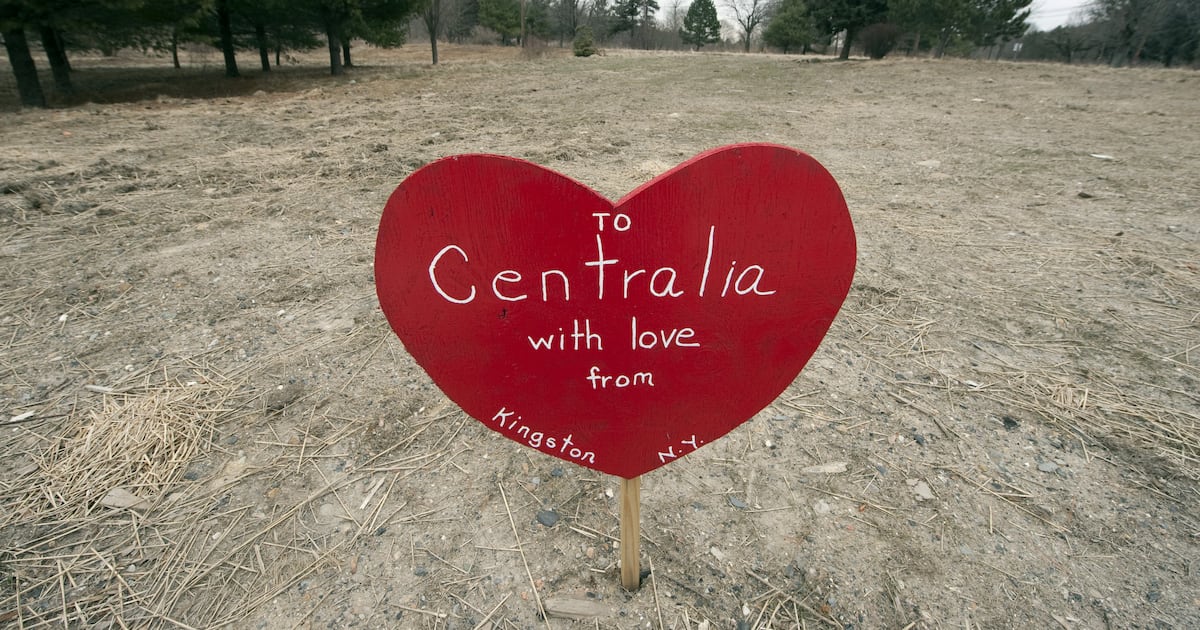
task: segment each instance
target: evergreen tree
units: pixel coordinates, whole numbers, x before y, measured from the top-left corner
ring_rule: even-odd
[[[413,16],[425,6],[428,0],[357,0],[359,7],[348,31],[348,36],[360,38],[370,44],[386,48],[401,46],[406,42],[408,31],[408,24]]]
[[[518,0],[479,0],[478,18],[481,25],[488,27],[500,34],[503,44],[508,45],[512,39],[518,37],[521,31],[520,10]]]
[[[933,35],[937,37],[934,55],[940,57],[952,38],[961,32],[970,14],[971,6],[969,0],[887,0],[889,20],[915,35],[913,50],[919,50],[922,35]]]
[[[231,4],[232,11],[239,20],[240,29],[235,29],[236,41],[240,47],[253,48],[257,50],[262,71],[270,72],[270,57],[273,49],[276,67],[280,64],[280,58],[284,50],[310,50],[321,45],[314,35],[313,30],[316,19],[298,10],[291,0],[235,0]],[[197,0],[169,0],[168,4],[201,1]]]
[[[721,27],[713,0],[694,0],[688,9],[679,33],[683,41],[698,50],[706,44],[713,44],[721,41],[720,31]]]
[[[659,8],[657,0],[617,0],[613,6],[613,14],[614,20],[610,28],[611,35],[629,30],[631,37],[631,41],[636,38],[641,40],[640,44],[644,48],[649,49],[649,32],[653,27],[655,14]]]
[[[802,52],[814,41],[815,37],[812,16],[804,0],[782,0],[776,13],[771,19],[763,33],[763,38],[767,45],[780,49],[785,53]]]
[[[453,7],[446,18],[448,22],[447,27],[447,37],[452,41],[462,43],[473,33],[474,29],[479,23],[479,0],[454,0]]]
[[[324,32],[328,44],[331,75],[343,74],[343,67],[349,65],[350,40],[357,38],[378,46],[389,47],[402,45],[405,39],[408,23],[413,14],[423,6],[422,0],[304,0],[296,5],[296,20],[306,20],[314,27]]]
[[[1193,64],[1200,48],[1200,7],[1192,0],[1164,0],[1166,4],[1161,13],[1160,26],[1154,38],[1147,42],[1147,53],[1160,61],[1168,68],[1177,61]]]
[[[270,39],[268,33],[268,26],[289,18],[284,15],[284,9],[280,0],[255,0],[251,2],[238,2],[233,9],[239,16],[248,23],[253,32],[253,41],[252,46],[257,49],[261,68],[263,72],[271,71],[270,56]]]
[[[1097,0],[1091,8],[1093,18],[1104,26],[1105,47],[1112,53],[1111,62],[1112,66],[1136,65],[1143,55],[1147,44],[1158,35],[1161,27],[1160,15],[1164,4],[1163,0]]]
[[[525,31],[526,37],[532,35],[544,40],[549,38],[553,34],[552,15],[551,8],[548,0],[526,0],[525,23]]]
[[[589,57],[597,52],[593,33],[590,27],[584,25],[579,28],[573,43],[573,50],[574,56],[581,57]]]
[[[28,36],[37,36],[50,66],[56,90],[60,95],[69,96],[73,91],[68,50],[86,49],[88,40],[107,39],[118,41],[118,45],[106,48],[111,51],[121,46],[140,45],[139,30],[145,26],[138,14],[145,9],[145,0],[0,0],[0,30],[11,34],[12,43],[9,58],[15,73],[25,77],[18,82],[18,91],[29,90],[28,104],[43,99],[32,58],[28,53]]]
[[[613,15],[612,8],[609,4],[608,0],[591,0],[587,3],[587,9],[585,17],[586,24],[591,28],[595,36],[600,43],[606,41],[612,32],[612,26],[615,20]]]
[[[1030,6],[1033,0],[974,0],[969,23],[969,33],[975,44],[981,46],[991,46],[1009,41],[1021,36],[1028,28],[1027,20],[1031,13]]]
[[[859,41],[864,52],[870,59],[881,59],[894,49],[902,32],[899,26],[889,23],[875,23],[863,28],[859,35]]]
[[[887,11],[887,0],[824,0],[812,7],[815,20],[819,29],[831,35],[845,30],[845,37],[839,57],[844,60],[848,58],[851,47],[858,32],[865,26],[882,21]]]

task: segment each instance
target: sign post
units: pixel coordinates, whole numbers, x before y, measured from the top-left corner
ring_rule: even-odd
[[[738,144],[707,151],[644,184],[615,203],[574,180],[523,160],[493,155],[457,155],[434,162],[410,175],[389,198],[380,223],[375,262],[377,293],[386,318],[411,355],[441,389],[468,414],[506,438],[566,461],[620,477],[622,585],[636,590],[640,576],[638,525],[640,476],[683,457],[721,437],[766,407],[790,385],[819,346],[850,288],[856,257],[854,230],[839,186],[819,162],[793,149],[771,144]]]
[[[632,479],[621,478],[620,487],[620,521],[621,583],[626,590],[636,591],[640,586],[640,476]]]

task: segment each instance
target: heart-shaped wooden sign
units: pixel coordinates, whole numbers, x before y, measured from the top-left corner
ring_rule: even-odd
[[[381,309],[406,348],[440,388],[468,414],[509,439],[567,461],[629,479],[673,461],[721,437],[771,403],[793,381],[816,350],[849,291],[856,259],[854,230],[841,191],[829,173],[811,157],[784,146],[742,143],[705,152],[636,189],[615,204],[572,179],[525,161],[493,155],[460,155],[436,161],[411,174],[389,198],[380,225],[374,266]]]

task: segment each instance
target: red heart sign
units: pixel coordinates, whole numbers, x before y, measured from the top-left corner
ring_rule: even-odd
[[[525,161],[492,155],[460,155],[433,162],[409,176],[390,197],[379,226],[375,265],[378,297],[388,320],[408,351],[444,392],[474,418],[509,439],[567,461],[629,479],[653,470],[721,437],[771,403],[793,381],[815,351],[848,292],[855,266],[855,237],[845,201],[833,177],[810,156],[782,146],[743,143],[703,153],[642,186],[614,204],[579,182]]]

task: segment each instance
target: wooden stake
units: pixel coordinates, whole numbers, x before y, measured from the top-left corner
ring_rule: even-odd
[[[621,581],[624,588],[629,591],[637,591],[640,586],[640,476],[632,479],[621,479],[620,490],[620,538],[621,560]]]

